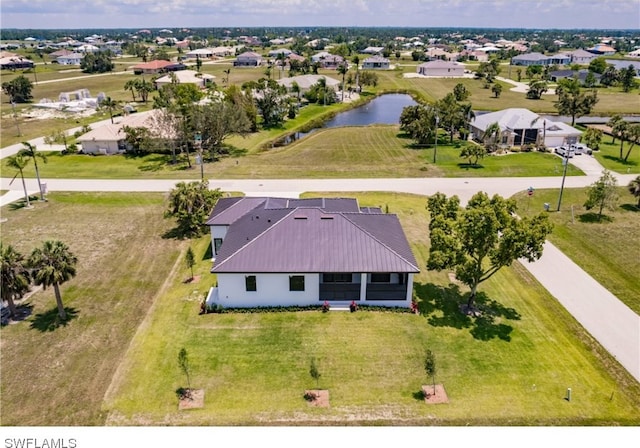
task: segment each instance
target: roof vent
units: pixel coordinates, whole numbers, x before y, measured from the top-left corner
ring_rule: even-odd
[[[307,220],[307,217],[305,216],[294,216],[294,219],[297,220]]]
[[[333,216],[321,216],[321,220],[332,220],[334,219]]]

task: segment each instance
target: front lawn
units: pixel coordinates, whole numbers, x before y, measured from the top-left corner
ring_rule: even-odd
[[[481,287],[480,299],[495,315],[472,320],[457,311],[468,289],[450,283],[447,273],[423,272],[417,276],[415,287],[422,315],[372,312],[300,312],[199,315],[198,296],[216,281],[208,272],[209,237],[203,237],[193,244],[199,263],[195,269],[202,277],[197,285],[182,283],[189,274],[186,265],[181,268],[132,343],[104,405],[108,424],[122,425],[467,425],[639,425],[640,387],[519,264],[502,271]],[[362,206],[389,206],[389,211],[398,214],[420,265],[424,267],[428,249],[426,197],[401,194],[366,193],[357,195]],[[187,350],[191,364],[191,387],[205,390],[205,407],[178,412],[176,390],[186,386],[186,379],[177,366],[177,355],[182,347]],[[420,386],[431,382],[425,375],[423,365],[426,348],[436,353],[438,371],[436,382],[444,384],[450,403],[436,406],[424,404],[419,394]],[[304,390],[317,387],[309,373],[310,359],[315,356],[320,374],[319,387],[330,391],[330,408],[310,408],[303,397]],[[574,391],[570,402],[564,400],[568,386]]]

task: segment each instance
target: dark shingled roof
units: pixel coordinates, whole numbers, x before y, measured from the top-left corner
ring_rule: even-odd
[[[276,205],[270,198],[233,221],[228,231],[211,272],[241,273],[246,272],[299,272],[419,272],[416,261],[396,215],[380,213],[380,209],[359,209],[356,199],[336,199],[320,198],[305,200],[288,200],[285,208],[266,208],[267,204]],[[216,221],[221,215],[232,216],[232,208],[240,206],[242,201],[236,201],[229,206],[229,201],[222,202],[223,212],[213,211],[211,221]]]

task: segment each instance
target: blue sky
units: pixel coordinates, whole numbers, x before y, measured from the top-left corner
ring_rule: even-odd
[[[150,0],[0,0],[1,28],[145,28],[168,27],[343,26],[467,27],[528,28],[594,28],[598,29],[611,28],[640,29],[640,0],[391,0]]]

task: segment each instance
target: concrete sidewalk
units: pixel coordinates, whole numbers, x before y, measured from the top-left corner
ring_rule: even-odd
[[[531,272],[542,285],[571,313],[580,324],[640,382],[640,317],[594,279],[551,243],[545,242],[543,256],[533,264],[521,259],[524,267]]]

